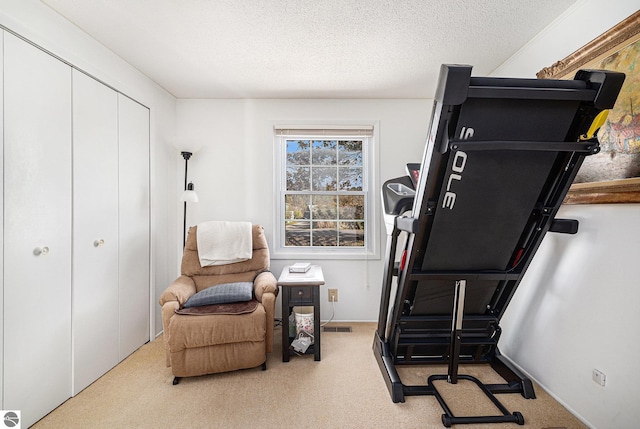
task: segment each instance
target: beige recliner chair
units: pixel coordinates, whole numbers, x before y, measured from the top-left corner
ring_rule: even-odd
[[[278,291],[276,278],[268,270],[270,266],[269,250],[262,226],[252,224],[252,258],[246,261],[222,265],[201,267],[197,247],[197,227],[190,227],[186,242],[181,267],[181,275],[164,291],[160,298],[162,313],[167,366],[171,366],[174,377],[173,384],[177,384],[180,377],[188,377],[262,366],[266,370],[266,357],[273,347],[275,301]],[[231,303],[212,306],[184,308],[185,302],[196,293],[209,288],[238,283],[236,282],[253,282],[253,299],[248,302]]]

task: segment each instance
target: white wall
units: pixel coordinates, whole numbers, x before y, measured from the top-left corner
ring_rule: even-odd
[[[502,323],[504,331],[500,344],[502,351],[591,427],[602,428],[636,428],[640,419],[640,410],[636,404],[640,388],[640,374],[637,370],[637,357],[640,351],[635,332],[640,325],[640,313],[636,308],[640,298],[640,268],[637,257],[640,243],[640,205],[578,205],[562,207],[558,217],[579,219],[581,228],[577,235],[548,234],[507,311]],[[536,72],[573,52],[636,11],[640,5],[637,1],[613,1],[604,6],[599,0],[585,0],[578,3],[502,66],[493,73],[498,76],[535,77]],[[595,367],[606,374],[606,387],[601,387],[592,381],[592,371]]]
[[[188,226],[209,220],[246,220],[264,225],[269,244],[273,247],[273,227],[276,199],[273,178],[273,122],[312,122],[339,123],[365,121],[379,121],[379,184],[392,177],[405,176],[404,165],[409,162],[420,162],[425,141],[432,104],[431,100],[181,100],[177,100],[177,140],[189,142],[198,149],[189,162],[189,180],[193,180],[200,202],[188,206]],[[321,319],[328,320],[332,313],[326,291],[327,287],[339,289],[339,301],[335,305],[335,320],[349,320],[372,321],[377,320],[379,310],[386,234],[380,217],[381,252],[382,258],[366,260],[317,260],[324,270],[326,285],[321,288]],[[277,277],[283,267],[294,261],[273,259],[271,269]],[[375,189],[373,197],[378,216],[381,214],[379,190]],[[178,235],[182,236],[182,211],[177,214]],[[179,156],[175,164],[184,171],[184,161]],[[176,262],[181,252],[181,246],[175,246]],[[182,189],[183,179],[176,182],[176,188]]]
[[[508,309],[502,324],[504,332],[500,345],[502,351],[569,408],[591,426],[601,428],[636,428],[640,413],[636,405],[640,383],[640,375],[637,370],[637,358],[640,354],[640,344],[635,339],[635,332],[640,323],[640,313],[635,309],[640,297],[639,281],[640,273],[637,257],[640,246],[640,229],[638,225],[640,205],[622,205],[564,206],[558,217],[580,220],[580,232],[576,235],[548,234]],[[606,373],[606,386],[602,387],[591,380],[593,368]]]
[[[152,336],[161,331],[162,327],[158,301],[159,295],[174,277],[174,255],[169,250],[178,239],[173,224],[168,229],[169,221],[174,222],[176,206],[167,202],[179,198],[173,185],[177,179],[173,161],[176,151],[170,143],[175,132],[175,98],[127,63],[46,6],[36,0],[0,0],[0,25],[42,47],[150,108],[151,168],[151,203],[152,295],[151,299],[152,317]]]

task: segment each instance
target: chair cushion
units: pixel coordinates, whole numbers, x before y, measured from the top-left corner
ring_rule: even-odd
[[[235,282],[231,283],[221,284],[209,287],[198,292],[189,298],[185,303],[183,307],[185,308],[208,305],[236,302],[249,301],[253,298],[253,282]]]
[[[190,315],[200,315],[219,314],[236,315],[250,313],[256,310],[259,302],[255,300],[249,301],[218,304],[191,307],[174,310],[177,314]]]

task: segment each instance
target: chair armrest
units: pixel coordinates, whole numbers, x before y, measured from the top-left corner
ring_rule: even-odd
[[[162,318],[163,326],[166,362],[167,367],[171,366],[170,359],[169,342],[170,330],[168,329],[171,318],[175,315],[175,311],[179,309],[189,298],[196,293],[196,288],[194,280],[190,277],[183,275],[173,281],[162,294],[159,302],[162,307]]]
[[[163,340],[165,348],[166,366],[171,367],[170,356],[169,342],[170,334],[169,325],[172,317],[177,313],[174,312],[180,308],[180,304],[176,300],[172,300],[167,302],[162,305],[162,312],[163,334]]]
[[[262,304],[265,310],[266,314],[266,352],[268,353],[272,352],[273,348],[274,334],[275,308],[276,294],[269,292],[265,292],[262,297]]]
[[[254,280],[254,293],[258,301],[262,302],[263,294],[268,293],[272,293],[277,297],[278,291],[277,281],[275,277],[272,273],[268,271],[264,271],[256,276]]]
[[[277,281],[274,275],[268,271],[258,274],[254,280],[254,292],[256,299],[262,303],[266,313],[266,348],[266,352],[269,353],[273,351],[274,329],[275,307],[275,299],[278,294],[278,290]]]
[[[190,297],[196,293],[196,288],[194,280],[190,277],[182,275],[173,282],[167,288],[162,294],[160,298],[160,305],[163,306],[166,302],[177,301],[181,307]]]

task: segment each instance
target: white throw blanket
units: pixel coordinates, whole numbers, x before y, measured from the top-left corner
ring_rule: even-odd
[[[252,256],[252,224],[248,222],[210,221],[198,224],[197,229],[197,243],[200,263],[201,267],[228,264],[249,260]]]

